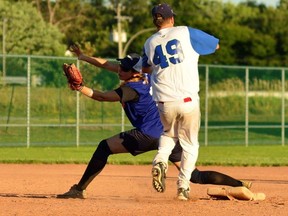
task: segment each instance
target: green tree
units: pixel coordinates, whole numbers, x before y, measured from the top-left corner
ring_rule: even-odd
[[[39,13],[47,23],[56,27],[65,35],[63,42],[68,47],[72,43],[76,42],[84,47],[90,54],[94,53],[99,47],[95,48],[95,44],[97,39],[101,40],[102,39],[101,35],[104,33],[106,41],[109,35],[101,27],[108,24],[102,24],[102,20],[107,20],[111,20],[111,18],[105,19],[106,14],[110,14],[103,10],[103,1],[98,0],[90,1],[76,0],[72,1],[68,0],[59,0],[55,1],[47,0],[27,0],[33,3]],[[100,47],[107,43],[99,43]],[[104,15],[103,19],[101,17],[102,13]]]
[[[259,4],[254,0],[249,0],[240,4],[224,3],[220,1],[202,0],[166,0],[166,2],[171,5],[176,13],[176,25],[185,25],[200,29],[212,34],[220,38],[220,50],[214,54],[200,58],[200,63],[207,64],[228,64],[270,66],[288,66],[288,28],[286,27],[288,20],[288,0],[280,0],[276,8],[272,7],[268,7],[263,4]],[[86,54],[91,55],[114,58],[118,57],[118,48],[117,44],[111,40],[110,35],[113,30],[117,28],[116,9],[120,2],[123,7],[121,14],[124,17],[129,17],[133,20],[125,19],[121,19],[122,28],[127,34],[127,40],[131,39],[135,34],[148,28],[154,27],[152,22],[151,13],[152,6],[160,2],[157,0],[151,0],[147,1],[137,0],[130,1],[130,0],[54,0],[11,0],[8,2],[14,4],[18,3],[17,10],[27,7],[23,2],[29,2],[29,7],[33,6],[38,12],[37,16],[33,11],[33,20],[29,14],[31,12],[26,12],[24,17],[26,26],[29,22],[25,17],[27,16],[34,21],[30,24],[28,33],[41,35],[38,30],[34,31],[30,29],[41,29],[40,33],[47,32],[54,37],[48,38],[47,43],[41,41],[42,37],[38,37],[32,41],[25,41],[29,46],[26,46],[25,53],[31,53],[30,48],[39,50],[36,54],[45,53],[48,51],[54,53],[60,53],[60,49],[57,45],[59,51],[51,50],[53,43],[64,44],[68,47],[71,42],[77,42]],[[154,31],[150,31],[137,36],[129,46],[128,52],[141,52],[144,42]],[[60,31],[66,36],[64,37],[53,36]],[[29,45],[34,42],[42,45],[36,48]],[[39,22],[38,17],[46,22],[44,23]],[[15,45],[20,47],[24,46],[16,43]],[[7,24],[11,25],[11,19]],[[20,39],[15,36],[16,41]],[[4,5],[2,0],[0,5]],[[126,44],[127,43],[123,43],[123,48]],[[6,14],[14,14],[10,12]]]
[[[24,2],[20,2],[12,3],[9,1],[0,1],[0,12],[2,19],[0,21],[3,27],[3,21],[5,21],[6,27],[5,31],[1,33],[3,38],[3,33],[5,32],[5,49],[7,54],[17,54],[40,55],[51,55],[55,56],[64,55],[65,47],[62,43],[63,36],[57,28],[44,21],[34,8],[31,3]]]

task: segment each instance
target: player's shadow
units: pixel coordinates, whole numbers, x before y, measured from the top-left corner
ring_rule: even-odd
[[[69,199],[67,198],[60,198],[55,194],[28,194],[10,193],[0,193],[0,197],[13,198],[27,198],[44,199],[52,198],[59,199]],[[124,200],[122,199],[130,201],[134,199],[133,197],[129,197],[115,196],[99,196],[95,197],[89,197],[89,199],[104,200]]]
[[[56,198],[56,195],[54,194],[25,194],[9,193],[0,193],[0,197],[8,197],[23,198]]]

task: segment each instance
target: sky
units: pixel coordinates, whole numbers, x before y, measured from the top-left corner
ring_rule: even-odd
[[[278,5],[279,0],[256,0],[257,3],[263,3],[267,5],[267,6],[271,6],[276,7],[277,3]],[[245,2],[245,0],[223,0],[223,2],[227,2],[236,3],[236,4],[240,2]]]

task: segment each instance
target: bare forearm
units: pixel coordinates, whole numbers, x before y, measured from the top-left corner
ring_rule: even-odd
[[[116,92],[114,91],[103,92],[89,88],[90,87],[83,86],[83,88],[81,88],[80,92],[84,95],[91,98],[92,99],[99,101],[111,101],[109,102],[119,101],[120,99],[120,98]]]
[[[76,54],[79,60],[81,60],[91,64],[97,67],[103,68],[108,70],[112,72],[118,72],[118,69],[119,65],[102,58],[98,57],[91,57],[84,54],[83,54],[78,45],[74,44],[69,47],[69,48],[72,52]]]
[[[82,54],[78,56],[78,59],[84,61],[88,62],[89,63],[98,67],[104,67],[105,63],[107,63],[107,60],[105,59],[93,57],[90,57],[83,54]]]
[[[103,94],[103,93],[99,91],[91,89],[91,88],[84,86],[80,91],[82,94],[86,96],[91,98],[92,99],[100,101],[104,101],[106,99],[102,96]]]
[[[78,56],[78,59],[84,61],[93,65],[97,67],[104,68],[110,71],[114,72],[118,72],[118,65],[116,64],[111,63],[107,60],[102,58],[96,57],[90,57],[83,54],[82,54]]]
[[[93,97],[94,91],[90,88],[85,86],[78,92],[80,92],[84,95],[91,98]]]

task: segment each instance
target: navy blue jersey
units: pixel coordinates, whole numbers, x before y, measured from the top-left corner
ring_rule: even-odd
[[[129,82],[125,83],[125,86],[129,87],[136,91],[138,95],[138,100],[131,100],[126,102],[122,102],[122,105],[128,118],[133,126],[138,130],[145,134],[149,135],[156,138],[159,138],[163,131],[163,127],[160,118],[157,106],[150,93],[151,85],[143,82],[142,80],[135,82]]]

